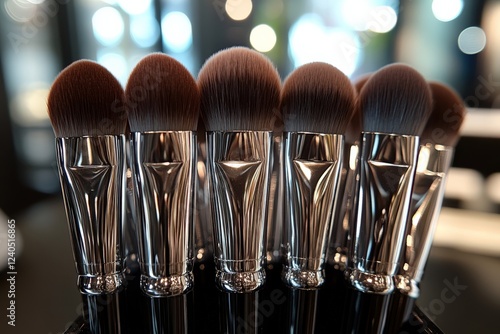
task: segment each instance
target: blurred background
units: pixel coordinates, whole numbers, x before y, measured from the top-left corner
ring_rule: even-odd
[[[205,60],[216,51],[235,45],[248,46],[267,55],[275,64],[283,78],[299,65],[313,61],[323,61],[333,64],[354,80],[359,76],[393,62],[403,62],[412,65],[428,79],[441,81],[450,85],[462,96],[469,109],[448,181],[445,203],[419,302],[447,333],[492,332],[500,327],[500,289],[496,283],[500,277],[500,110],[500,2],[495,0],[253,0],[0,0],[0,208],[17,223],[22,251],[19,255],[19,297],[20,326],[27,326],[34,315],[30,299],[36,299],[38,319],[44,332],[60,332],[78,313],[79,297],[74,284],[75,278],[55,161],[54,136],[46,112],[47,94],[57,74],[73,61],[84,58],[95,60],[105,66],[125,85],[130,71],[142,57],[152,52],[164,52],[180,60],[195,77]],[[442,300],[442,291],[446,286],[455,280],[468,287],[450,304]],[[41,273],[56,287],[35,289],[32,279]],[[2,278],[0,304],[4,310],[6,281]],[[52,268],[63,267],[62,262],[70,268],[52,273]],[[43,303],[50,305],[42,313]]]

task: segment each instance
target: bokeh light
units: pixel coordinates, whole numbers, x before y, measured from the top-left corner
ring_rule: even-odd
[[[289,51],[295,67],[308,63],[316,61],[320,61],[331,64],[336,67],[348,76],[352,75],[356,69],[362,56],[362,50],[358,35],[348,29],[340,28],[333,28],[325,26],[320,16],[316,14],[307,13],[300,17],[292,26],[289,32]]]
[[[396,25],[398,17],[396,12],[393,7],[387,6],[377,6],[372,11],[372,18],[367,24],[367,28],[372,31],[378,33],[386,33],[392,30]]]
[[[433,0],[432,5],[432,11],[435,17],[439,20],[444,22],[448,22],[458,17],[461,13],[463,9],[463,0]]]
[[[160,36],[160,30],[159,25],[156,19],[146,14],[147,15],[142,15],[131,18],[130,29],[131,38],[139,47],[146,48],[153,46],[158,40]]]
[[[97,41],[104,46],[112,46],[118,44],[121,40],[123,36],[124,32],[124,22],[122,16],[118,10],[112,7],[102,7],[96,11],[92,17],[92,26],[94,35]]]
[[[187,51],[192,46],[192,27],[190,19],[185,13],[177,11],[173,11],[164,16],[161,23],[161,28],[163,36],[163,41],[165,45],[171,52],[180,53]]]
[[[118,0],[119,5],[124,11],[130,15],[138,15],[143,13],[147,11],[149,8],[151,4],[151,0]]]
[[[41,83],[35,85],[39,87],[32,88],[15,95],[10,104],[11,115],[13,122],[22,127],[34,127],[49,124],[48,115],[46,109],[46,103],[49,92],[49,87]]]
[[[27,22],[33,18],[36,12],[36,6],[32,3],[26,1],[14,0],[6,0],[4,3],[5,12],[7,13],[10,18],[17,22],[22,23]]]
[[[227,0],[225,4],[225,10],[228,16],[232,19],[236,21],[240,21],[246,19],[251,13],[253,5],[251,0]]]
[[[262,24],[253,28],[250,34],[250,42],[253,48],[261,52],[267,52],[273,49],[276,44],[277,38],[276,34],[272,27],[266,24]]]
[[[363,31],[368,29],[367,25],[372,19],[371,14],[373,7],[370,0],[344,0],[341,6],[342,17],[346,24],[351,28],[359,31]]]
[[[397,14],[396,7],[390,5],[391,1],[356,0],[344,0],[340,6],[341,18],[348,27],[354,30],[361,31],[371,30],[371,31],[379,33],[385,33],[391,31],[395,26],[397,22]]]
[[[481,28],[477,27],[468,27],[461,32],[458,38],[458,45],[461,51],[466,54],[476,54],[482,51],[486,45],[486,34]]]

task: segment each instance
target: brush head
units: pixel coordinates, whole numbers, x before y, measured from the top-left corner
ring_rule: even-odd
[[[430,89],[425,79],[415,69],[403,64],[391,64],[382,68],[372,75],[361,90],[358,100],[360,110],[362,114],[362,129],[366,132],[377,132],[390,134],[409,135],[417,136],[421,134],[431,111],[431,103],[432,101]]]
[[[201,117],[199,119],[197,130],[197,141],[200,143],[205,143],[206,141],[206,130],[205,125]]]
[[[127,122],[127,117],[124,105],[124,95],[123,88],[113,75],[104,67],[92,61],[86,60],[79,60],[66,67],[58,76],[52,86],[47,100],[48,114],[57,137],[74,137],[124,134]]]
[[[359,110],[355,106],[353,114],[347,125],[346,129],[344,134],[346,142],[352,144],[359,141],[362,129],[361,131],[361,114]]]
[[[166,54],[154,53],[143,58],[134,68],[129,78],[125,91],[129,114],[131,132],[166,131],[196,131],[198,124],[200,99],[199,90],[193,77],[181,63]]]
[[[372,75],[372,73],[365,73],[356,79],[353,83],[355,89],[358,93],[360,92],[362,88],[370,78]]]
[[[279,112],[279,104],[281,84],[280,77],[273,64],[263,55],[250,49],[242,47],[234,47],[216,53],[206,61],[199,73],[198,84],[201,94],[201,112],[207,131],[273,131],[276,122],[282,118]]]
[[[449,87],[441,83],[435,82],[429,82],[430,87],[433,99],[433,107],[432,112],[422,133],[421,138],[421,143],[424,144],[428,143],[449,146],[455,146],[459,138],[459,134],[460,128],[464,120],[466,113],[466,108],[464,103],[457,93]]]
[[[355,91],[347,76],[330,64],[316,62],[304,65],[293,71],[284,82],[281,98],[281,109],[283,113],[284,131],[295,132],[308,132],[334,134],[343,134],[354,111]]]

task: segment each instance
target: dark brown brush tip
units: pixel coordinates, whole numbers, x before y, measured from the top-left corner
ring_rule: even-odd
[[[430,89],[426,81],[422,75],[410,66],[402,64],[392,64],[384,67],[376,72],[370,77],[361,90],[358,100],[360,110],[362,114],[362,127],[364,132],[375,132],[404,135],[412,135],[416,136],[420,135],[426,123],[431,111],[431,105],[432,101]]]
[[[430,87],[433,99],[433,107],[432,112],[422,133],[421,138],[421,143],[424,144],[428,143],[449,146],[455,146],[459,138],[460,129],[466,114],[466,108],[464,102],[454,90],[445,84],[436,82],[429,82]]]
[[[126,109],[124,105],[124,94],[122,86],[108,70],[95,62],[88,60],[79,60],[66,67],[58,76],[52,86],[49,94],[47,103],[49,117],[57,137],[74,137],[108,135],[117,135],[125,133],[127,118]]]
[[[166,54],[154,53],[143,58],[134,68],[129,78],[125,91],[129,115],[130,128],[132,132],[164,131],[197,131],[199,117],[200,95],[196,82],[193,77],[181,63]]]
[[[282,118],[279,109],[281,82],[278,72],[268,58],[256,51],[243,47],[233,47],[216,53],[206,61],[199,73],[198,80],[201,96],[201,112],[207,131],[273,131],[277,122],[281,122]]]
[[[283,86],[281,97],[281,108],[283,115],[284,131],[295,132],[307,132],[337,134],[343,134],[354,110],[355,96],[354,89],[348,77],[335,67],[327,63],[316,62],[303,65],[292,72],[286,79]]]
[[[202,118],[200,117],[198,122],[197,133],[197,141],[200,143],[204,143],[206,140],[206,128]]]
[[[351,143],[351,144],[359,141],[362,129],[361,122],[361,114],[357,107],[355,105],[353,114],[348,123],[344,134],[345,136],[345,140],[347,143]]]

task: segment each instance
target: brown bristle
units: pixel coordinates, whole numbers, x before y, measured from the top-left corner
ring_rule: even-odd
[[[154,53],[143,58],[134,68],[129,78],[125,91],[129,114],[131,132],[166,131],[196,131],[198,124],[200,100],[199,90],[193,77],[181,63],[166,54]]]
[[[207,60],[200,71],[198,78],[198,83],[201,95],[201,112],[207,131],[274,131],[275,123],[281,121],[281,116],[279,112],[279,104],[281,84],[280,77],[274,66],[268,58],[253,50],[242,47],[234,47],[218,52]]]
[[[200,117],[198,122],[197,133],[197,141],[200,143],[202,143],[206,142],[206,128],[202,118]]]
[[[66,67],[58,76],[52,86],[49,94],[47,103],[49,117],[57,137],[74,137],[108,135],[117,135],[125,133],[127,121],[126,109],[124,103],[124,95],[123,88],[113,75],[104,67],[92,61],[86,60],[79,60]]]
[[[372,75],[372,73],[366,73],[356,79],[353,83],[354,87],[358,93],[360,92],[362,88],[366,83]]]
[[[431,105],[432,101],[430,89],[425,79],[415,69],[403,64],[392,64],[384,67],[376,72],[370,77],[361,90],[358,100],[360,110],[362,114],[362,121],[363,131],[416,136],[420,135],[426,123],[431,111]]]
[[[345,140],[347,143],[351,143],[351,144],[359,141],[362,129],[361,122],[361,114],[357,106],[355,106],[354,111],[351,118],[348,123],[344,134],[345,136]]]
[[[281,96],[281,108],[283,115],[284,131],[293,132],[307,132],[337,134],[343,134],[354,110],[355,94],[353,87],[347,76],[333,66],[326,63],[316,62],[303,65],[292,72],[285,80]]]
[[[424,144],[428,143],[449,146],[455,146],[459,138],[460,129],[466,114],[466,108],[463,101],[455,91],[449,87],[441,83],[435,82],[429,82],[430,87],[433,99],[433,107],[432,112],[422,133],[421,138],[421,143]]]

